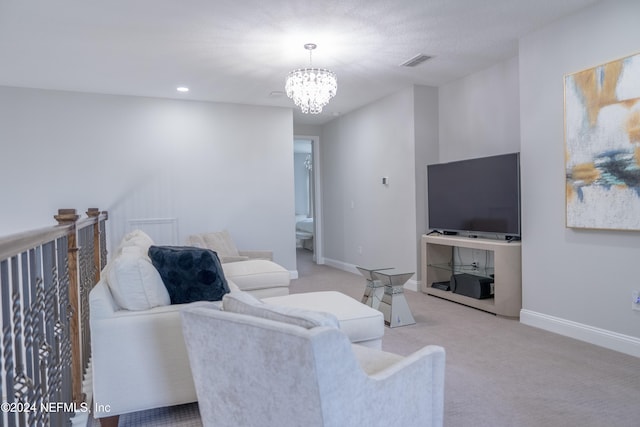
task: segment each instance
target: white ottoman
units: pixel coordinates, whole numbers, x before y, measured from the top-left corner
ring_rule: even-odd
[[[326,312],[334,314],[340,323],[340,327],[350,339],[354,343],[377,349],[381,349],[382,338],[384,334],[384,318],[381,312],[363,304],[356,300],[342,293],[333,291],[324,291],[322,292],[312,292],[265,298],[261,301],[270,304]]]
[[[250,291],[255,297],[259,298],[285,295],[289,294],[290,275],[289,271],[272,261],[255,259],[243,261],[226,263],[221,263],[225,277],[237,285],[240,290],[245,291]]]

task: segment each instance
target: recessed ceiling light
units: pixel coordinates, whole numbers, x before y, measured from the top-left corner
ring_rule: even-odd
[[[177,91],[180,92],[188,92],[190,88],[182,86],[181,87],[177,87]]]

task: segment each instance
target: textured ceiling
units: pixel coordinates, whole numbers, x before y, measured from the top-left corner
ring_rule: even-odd
[[[293,114],[296,123],[320,124],[413,84],[438,86],[490,66],[517,54],[519,37],[541,26],[595,2],[591,0],[354,0],[328,1],[284,0],[32,0],[23,1],[0,0],[0,85],[289,107],[294,103],[285,96],[272,96],[272,91],[283,91],[286,75],[292,69],[308,66],[309,56],[302,46],[310,41],[319,45],[313,55],[313,66],[332,69],[338,75],[338,93],[320,115]],[[434,55],[432,59],[414,68],[405,68],[398,65],[420,53]],[[175,90],[178,85],[189,86],[190,92],[182,95]]]

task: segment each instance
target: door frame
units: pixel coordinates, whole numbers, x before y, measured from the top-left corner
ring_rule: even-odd
[[[314,239],[313,244],[314,248],[313,253],[313,258],[317,264],[324,264],[323,242],[322,221],[323,212],[322,199],[321,161],[320,150],[320,140],[319,136],[307,135],[301,135],[295,134],[293,139],[301,139],[310,140],[312,145],[313,175],[313,184],[314,188],[313,197]]]

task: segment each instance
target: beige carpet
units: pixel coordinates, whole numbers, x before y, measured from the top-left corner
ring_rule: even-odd
[[[384,350],[406,355],[428,344],[443,345],[447,353],[445,388],[445,427],[518,426],[640,427],[640,359],[530,327],[480,311],[420,293],[406,291],[407,298],[417,324],[386,330],[383,345]],[[361,276],[311,263],[311,252],[300,249],[298,266],[299,278],[291,283],[291,293],[325,290],[338,290],[359,300],[364,289],[364,280]],[[153,426],[157,425],[200,426],[196,404],[122,416],[120,426]],[[172,416],[178,418],[175,423],[166,423]]]

